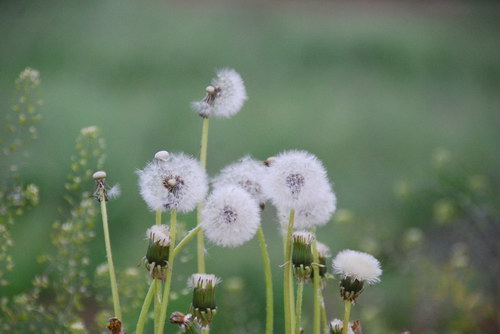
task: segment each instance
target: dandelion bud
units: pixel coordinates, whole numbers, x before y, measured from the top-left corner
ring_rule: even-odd
[[[212,116],[220,118],[228,118],[239,112],[247,98],[246,91],[242,78],[237,72],[231,69],[224,69],[217,72],[216,78],[212,80],[212,84],[206,87],[206,96],[202,101],[194,102],[191,105],[194,110],[202,117],[206,118]]]
[[[180,329],[181,329],[181,333],[190,334],[196,334],[196,326],[193,320],[193,318],[192,314],[186,314],[186,315],[180,312],[173,312],[170,317],[170,323],[171,323],[179,325]]]
[[[117,318],[113,317],[114,318],[109,318],[107,326],[108,331],[109,329],[109,334],[123,334],[122,325],[121,321]]]
[[[379,261],[371,255],[366,253],[350,250],[343,250],[336,256],[332,263],[333,265],[334,272],[340,276],[340,295],[344,300],[354,302],[364,289],[364,284],[367,283],[370,285],[380,281],[380,276],[382,272]]]
[[[170,248],[170,233],[168,225],[154,225],[146,231],[146,238],[149,239],[149,243],[145,260],[145,264],[150,273],[153,278],[164,280],[165,278],[165,270],[168,263],[168,260]]]
[[[201,274],[193,274],[188,280],[188,287],[193,290],[193,295],[192,304],[193,314],[202,328],[209,328],[211,324],[212,320],[216,313],[217,309],[215,301],[215,286],[220,282],[219,278],[212,274]]]
[[[315,239],[314,233],[299,231],[292,234],[293,251],[292,252],[292,262],[295,274],[298,280],[305,282],[310,281],[312,270],[313,256],[312,249],[312,245]]]
[[[342,321],[338,319],[334,319],[330,322],[329,326],[330,330],[330,334],[342,334],[343,326],[343,321]],[[354,332],[352,329],[352,324],[353,323],[349,322],[349,327],[347,331],[348,334],[354,334]]]
[[[331,257],[331,253],[329,247],[324,244],[320,242],[316,242],[317,246],[319,265],[319,274],[321,278],[325,278],[328,271],[328,269],[326,265],[326,259]]]

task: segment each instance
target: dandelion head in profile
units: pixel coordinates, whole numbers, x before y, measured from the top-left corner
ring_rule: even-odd
[[[220,118],[229,118],[239,112],[247,98],[246,90],[241,76],[234,69],[224,69],[217,71],[216,76],[212,81],[211,85],[206,88],[206,95],[203,100],[192,103],[192,108],[201,116],[205,118],[212,116]]]
[[[168,225],[154,225],[148,229],[146,233],[146,237],[149,241],[147,252],[145,259],[145,265],[152,277],[158,279],[165,280],[165,270],[168,263],[168,259],[170,250],[170,233]]]
[[[208,198],[201,215],[202,227],[206,236],[209,240],[217,245],[224,247],[237,247],[249,240],[255,235],[260,223],[259,206],[249,193],[239,186],[231,185],[226,185],[215,189]]]
[[[326,171],[321,162],[313,155],[304,151],[285,151],[276,156],[271,159],[267,159],[268,171],[266,174],[264,191],[278,208],[287,211],[319,201],[326,197],[329,201],[328,205],[330,208],[335,206],[334,201],[334,197],[328,180]]]
[[[206,173],[197,160],[182,153],[172,154],[165,151],[156,152],[154,159],[144,169],[137,172],[139,176],[139,186],[141,195],[151,210],[157,210],[161,211],[170,210],[177,210],[181,212],[188,212],[194,209],[196,205],[204,199],[208,189]]]
[[[292,234],[292,262],[294,270],[295,275],[297,279],[303,282],[309,282],[311,278],[312,271],[313,257],[312,247],[315,240],[315,235],[312,233],[304,231],[299,231]]]
[[[106,179],[107,175],[105,171],[96,171],[92,176],[96,182],[96,188],[93,194],[94,198],[101,203],[102,200],[106,201],[117,198],[121,195],[121,188],[119,184],[112,186],[111,188],[106,185]]]
[[[343,321],[339,319],[334,319],[330,322],[329,326],[330,330],[330,334],[342,334],[343,326]],[[347,333],[350,334],[354,334],[354,332],[352,328],[352,324],[353,323],[349,322]]]
[[[216,313],[217,309],[215,298],[215,286],[221,282],[219,278],[212,274],[205,274],[197,273],[188,278],[188,287],[193,290],[192,309],[196,320],[202,328],[210,328],[212,320]]]
[[[319,273],[321,278],[325,278],[328,272],[327,263],[326,264],[327,259],[331,257],[331,253],[330,248],[326,245],[318,241],[316,244],[317,248],[319,264],[320,265],[319,269]]]
[[[223,168],[219,174],[213,179],[212,183],[215,188],[230,184],[238,185],[248,192],[258,203],[263,208],[266,198],[262,188],[262,183],[266,169],[262,162],[255,160],[248,156],[245,156],[240,160]]]
[[[340,285],[340,293],[343,299],[354,302],[358,296],[362,293],[365,283],[370,285],[379,282],[382,271],[379,261],[371,255],[366,253],[352,250],[344,250],[339,252],[332,262],[334,273],[339,275],[341,280]]]

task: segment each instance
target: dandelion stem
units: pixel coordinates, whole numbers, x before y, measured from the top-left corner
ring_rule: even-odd
[[[304,283],[300,280],[298,280],[297,293],[296,317],[295,334],[300,334],[301,322],[302,301],[303,293],[303,289]]]
[[[162,213],[160,210],[156,210],[156,225],[161,225],[161,221]]]
[[[209,124],[209,117],[203,117],[202,135],[200,153],[200,163],[202,168],[206,171],[207,159],[208,138]],[[197,239],[197,253],[198,269],[198,273],[206,273],[205,258],[205,244],[204,235],[203,231],[199,231]],[[197,208],[197,225],[201,225],[201,212],[203,208],[203,203],[200,203]]]
[[[291,250],[292,246],[291,241],[292,231],[293,233],[294,218],[295,214],[294,210],[290,210],[290,214],[287,232],[284,242],[285,246],[284,271],[284,296],[285,318],[285,330],[286,334],[290,334],[294,333],[294,316],[293,303],[294,305],[293,292],[292,272],[291,263]]]
[[[273,308],[273,289],[272,274],[269,255],[263,231],[260,225],[257,231],[264,264],[264,268],[266,287],[266,334],[273,334],[273,319],[274,315]]]
[[[321,311],[320,306],[320,298],[321,290],[320,285],[319,268],[318,266],[319,262],[319,258],[317,248],[317,244],[316,239],[313,243],[313,263],[314,261],[313,268],[313,293],[314,315],[314,321],[313,334],[320,334],[320,315]]]
[[[175,248],[174,251],[174,258],[177,257],[180,252],[189,242],[192,238],[200,232],[202,228],[201,225],[198,225],[198,226],[191,230],[179,243]]]
[[[104,233],[106,252],[107,256],[110,279],[112,294],[113,304],[115,316],[122,321],[122,317],[118,291],[116,277],[113,262],[110,240],[107,211],[104,190],[102,190],[101,195],[101,199],[100,203],[101,211]]]
[[[210,331],[209,328],[204,328],[206,329],[201,329],[201,334],[209,334]]]
[[[321,310],[321,323],[323,330],[327,330],[328,326],[328,322],[327,317],[325,304],[322,290],[320,290],[320,294]]]
[[[161,300],[161,284],[160,280],[154,279],[153,282],[155,286],[154,291],[155,289],[154,300],[154,331],[156,334],[156,332],[158,328],[160,312]],[[161,225],[162,212],[160,210],[156,210],[155,220],[156,226]]]
[[[140,314],[136,328],[136,334],[142,334],[147,316],[150,304],[154,294],[155,288],[155,281],[154,279],[151,283],[148,291],[145,298]]]
[[[342,334],[347,334],[348,332],[349,322],[351,307],[351,301],[347,300],[345,302],[345,312],[343,326]]]
[[[170,235],[171,240],[170,245],[170,249],[174,249],[174,251],[169,252],[169,255],[167,271],[164,288],[164,291],[161,306],[159,322],[157,334],[163,333],[163,329],[164,327],[169,299],[170,290],[172,278],[172,274],[174,262],[175,245],[176,231],[176,225],[177,221],[176,216],[176,210],[171,210]]]

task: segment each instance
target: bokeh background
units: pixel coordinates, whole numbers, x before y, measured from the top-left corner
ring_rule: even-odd
[[[338,210],[331,222],[319,231],[320,240],[328,244],[334,254],[345,248],[369,251],[381,260],[384,271],[381,283],[367,290],[353,309],[353,318],[361,320],[366,333],[400,333],[406,329],[416,333],[499,333],[499,223],[498,212],[500,176],[500,10],[497,2],[370,2],[286,1],[184,2],[115,0],[51,1],[3,1],[0,5],[0,113],[7,114],[13,98],[15,78],[27,65],[41,71],[43,104],[38,140],[32,143],[23,178],[40,186],[40,205],[16,220],[12,233],[15,244],[11,251],[17,266],[8,275],[10,286],[0,288],[0,296],[9,298],[31,289],[32,279],[47,266],[36,261],[40,255],[51,252],[52,223],[60,218],[68,173],[76,139],[82,127],[98,125],[107,144],[105,168],[111,183],[120,183],[123,195],[108,205],[115,263],[118,268],[136,267],[145,253],[144,232],[155,220],[138,194],[135,170],[143,168],[157,150],[181,151],[198,155],[202,120],[189,108],[189,102],[200,99],[216,68],[234,67],[246,81],[249,98],[241,113],[229,120],[213,120],[210,125],[208,168],[210,176],[247,153],[260,160],[290,148],[312,151],[324,162],[338,198]],[[213,333],[263,333],[265,292],[257,239],[241,247],[230,251],[208,245],[208,269],[224,279],[218,291],[219,311],[215,321]],[[276,333],[281,332],[281,243],[273,207],[269,204],[262,219],[272,256],[276,295]],[[197,269],[192,247],[178,267],[173,289],[178,293],[170,310],[187,311],[190,300],[184,285],[188,275]],[[328,317],[342,317],[342,304],[337,291],[337,281],[329,281],[326,292]],[[105,261],[102,230],[97,219],[95,238],[90,242],[92,270]],[[305,326],[311,326],[312,300],[305,301]],[[124,321],[128,332],[132,332],[139,309]],[[187,228],[194,225],[194,215],[183,215]],[[91,180],[85,186],[92,192]]]

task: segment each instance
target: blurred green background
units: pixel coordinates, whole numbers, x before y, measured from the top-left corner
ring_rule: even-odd
[[[443,194],[439,168],[444,160],[464,185],[474,176],[483,179],[479,204],[490,203],[487,214],[496,217],[500,179],[500,9],[496,3],[398,3],[257,2],[247,1],[234,2],[92,1],[17,1],[0,3],[0,91],[1,113],[9,111],[16,76],[28,65],[41,71],[43,104],[38,140],[30,147],[31,155],[24,173],[26,181],[37,183],[41,189],[39,206],[18,220],[13,228],[15,270],[8,275],[14,283],[0,294],[11,296],[30,289],[31,279],[44,268],[35,261],[38,255],[50,251],[51,227],[63,205],[64,185],[76,137],[83,126],[99,125],[107,144],[106,172],[110,183],[121,183],[123,195],[109,206],[115,264],[120,268],[137,266],[145,252],[144,232],[155,220],[138,194],[135,170],[142,168],[157,150],[180,151],[198,155],[202,120],[189,108],[189,102],[201,99],[215,69],[225,67],[235,68],[245,80],[249,98],[241,113],[229,120],[211,120],[207,169],[212,176],[225,165],[248,153],[261,160],[286,149],[305,149],[317,155],[324,162],[338,198],[338,212],[331,223],[320,230],[320,240],[331,246],[333,254],[345,248],[368,250],[381,259],[384,272],[381,283],[367,290],[353,310],[353,318],[361,320],[367,333],[398,333],[407,328],[415,333],[489,333],[498,330],[498,308],[463,312],[473,315],[469,325],[462,325],[463,315],[455,309],[445,311],[418,292],[418,286],[439,286],[422,261],[433,263],[438,276],[452,252],[455,239],[449,237],[457,226],[467,226],[467,210],[453,210],[450,217],[440,203],[458,193],[450,187]],[[215,321],[214,333],[263,333],[265,295],[258,242],[254,240],[233,251],[208,245],[208,269],[225,280],[218,291],[220,312]],[[281,243],[273,210],[269,204],[262,219],[272,255],[276,287],[277,333],[281,331]],[[467,268],[475,274],[473,283],[463,282],[465,291],[481,289],[481,298],[498,299],[498,290],[483,290],[491,276],[472,264]],[[329,317],[342,317],[342,306],[335,281],[331,281],[326,290]],[[195,270],[196,262],[191,251],[191,261],[178,264],[174,289],[183,290],[186,277]],[[94,266],[105,261],[101,227],[97,223],[91,261]],[[190,296],[182,296],[173,302],[171,310],[187,311]],[[498,237],[498,217],[485,230],[494,243]],[[417,245],[405,246],[405,234],[415,232]],[[310,326],[312,301],[305,301],[306,326]],[[481,240],[474,238],[465,242],[468,255]],[[498,245],[488,254],[498,267]],[[417,201],[410,195],[414,189],[425,189]],[[192,227],[194,214],[181,217]],[[127,319],[126,326],[131,333],[135,319]],[[474,197],[473,188],[462,196]]]

